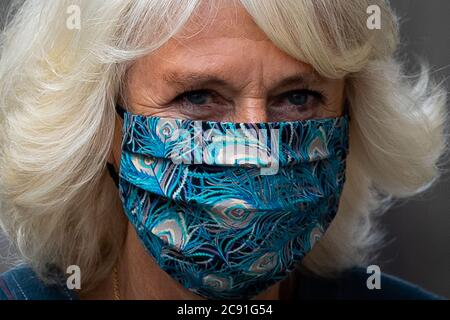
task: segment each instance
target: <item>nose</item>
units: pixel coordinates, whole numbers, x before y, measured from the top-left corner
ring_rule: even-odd
[[[236,122],[254,123],[263,122],[267,122],[271,120],[268,118],[268,114],[266,106],[266,99],[262,98],[244,98],[236,104],[236,109],[234,113],[233,121]]]

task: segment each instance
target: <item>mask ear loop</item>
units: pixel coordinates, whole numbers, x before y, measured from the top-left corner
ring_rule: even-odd
[[[119,188],[119,177],[112,163],[107,162],[106,167],[110,176],[114,182],[117,188]]]
[[[116,111],[119,116],[123,119],[124,119],[124,115],[126,111],[125,108],[124,109],[121,105],[117,104],[116,105]]]
[[[112,163],[107,162],[106,167],[110,176],[114,182],[117,188],[119,188],[119,176],[114,167]],[[116,104],[116,111],[120,118],[124,119],[124,113],[126,112],[124,108],[118,104]]]
[[[351,119],[350,114],[350,106],[349,106],[350,104],[347,98],[344,103],[343,110],[343,116],[347,116],[349,121]]]

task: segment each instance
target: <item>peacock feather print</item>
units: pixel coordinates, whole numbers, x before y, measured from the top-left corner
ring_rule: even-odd
[[[125,112],[124,117],[119,189],[125,212],[145,247],[161,268],[194,293],[210,299],[235,299],[250,298],[287,276],[319,240],[336,214],[345,179],[345,162],[348,151],[348,116],[287,122],[241,123],[183,120],[137,115]],[[275,160],[278,166],[275,174],[262,174],[261,169],[272,165]]]

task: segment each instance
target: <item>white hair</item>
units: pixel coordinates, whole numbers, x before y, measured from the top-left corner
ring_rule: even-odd
[[[29,0],[17,5],[1,36],[0,87],[0,225],[23,259],[46,281],[52,280],[48,270],[53,265],[65,271],[68,265],[80,265],[84,289],[92,287],[107,275],[118,257],[124,239],[126,222],[114,208],[119,201],[117,190],[106,173],[105,166],[112,148],[116,101],[121,97],[123,80],[127,68],[138,58],[160,47],[179,31],[196,11],[201,0],[69,0],[51,1]],[[395,56],[398,39],[398,25],[396,17],[387,3],[381,0],[344,1],[340,0],[240,0],[255,22],[280,49],[292,56],[311,65],[324,77],[345,79],[346,95],[350,108],[350,153],[347,161],[347,176],[337,216],[324,236],[303,261],[304,265],[318,274],[329,275],[349,267],[366,263],[380,239],[372,218],[385,211],[393,199],[415,195],[429,188],[441,173],[440,159],[445,150],[446,92],[429,79],[429,72],[424,68],[417,77],[406,77],[403,62]],[[381,30],[367,28],[367,7],[377,5],[381,10]],[[68,8],[74,5],[81,11],[81,30],[67,28]],[[216,1],[207,1],[213,18]]]

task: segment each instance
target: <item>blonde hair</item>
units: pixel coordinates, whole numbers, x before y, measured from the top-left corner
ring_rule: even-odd
[[[1,35],[0,92],[0,225],[26,262],[30,264],[43,280],[50,281],[49,266],[56,266],[65,272],[68,265],[80,265],[84,288],[90,288],[107,275],[118,257],[125,232],[125,222],[113,208],[119,201],[117,191],[106,173],[105,166],[112,147],[116,101],[121,96],[123,79],[127,69],[134,60],[157,49],[180,30],[196,11],[201,0],[63,0],[55,2],[30,0],[16,6],[16,11]],[[278,47],[290,55],[312,65],[322,76],[346,79],[346,97],[350,106],[350,153],[347,166],[347,178],[337,216],[327,233],[302,262],[314,272],[325,275],[353,266],[366,263],[379,238],[373,223],[373,217],[385,211],[394,198],[413,196],[427,189],[441,173],[439,160],[446,147],[444,132],[446,93],[430,81],[428,71],[423,69],[416,81],[406,76],[400,60],[394,56],[398,41],[398,27],[396,19],[388,4],[381,0],[342,1],[338,0],[239,0],[257,24]],[[381,30],[367,28],[367,7],[377,5],[381,10]],[[67,28],[68,8],[74,5],[81,10],[81,30]],[[208,1],[208,8],[214,17],[215,1]]]

